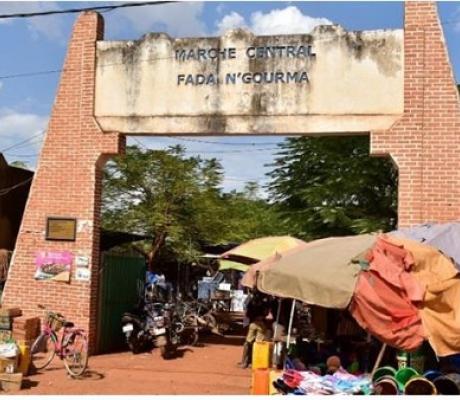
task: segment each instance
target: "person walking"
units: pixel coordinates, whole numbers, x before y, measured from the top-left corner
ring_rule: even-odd
[[[252,350],[254,342],[260,342],[266,339],[268,328],[265,320],[269,312],[269,308],[266,302],[260,300],[255,297],[254,296],[248,304],[247,309],[246,316],[249,320],[249,324],[248,331],[243,348],[242,361],[238,364],[242,368],[247,368],[251,365],[252,359]]]

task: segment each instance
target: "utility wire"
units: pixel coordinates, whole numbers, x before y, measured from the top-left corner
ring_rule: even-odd
[[[0,79],[4,80],[7,79],[19,78],[36,76],[45,75],[63,72],[63,69],[59,69],[55,70],[49,70],[33,72],[27,72],[23,73],[13,74],[2,76],[0,76]]]
[[[248,153],[262,151],[274,151],[279,149],[277,148],[251,148],[253,149],[237,150],[233,150],[225,151],[227,150],[219,151],[198,151],[186,150],[186,153],[191,154],[221,154]]]
[[[20,150],[22,151],[31,146],[37,145],[41,143],[42,139],[43,138],[34,138],[29,141],[29,142],[18,145],[14,147],[14,149],[15,151]],[[7,155],[9,152],[8,150]],[[27,151],[29,151],[28,149]]]
[[[17,188],[25,185],[29,182],[32,181],[33,177],[31,177],[26,180],[19,183],[13,186],[7,188],[1,189],[0,190],[0,197],[3,196],[4,196],[12,191]]]
[[[36,157],[40,155],[38,154],[17,154],[7,153],[3,153],[11,157],[18,157],[23,158]]]
[[[41,136],[43,135],[45,131],[43,131],[26,139],[16,143],[8,147],[1,150],[0,149],[0,153],[3,153],[16,147],[20,146],[20,145],[28,142],[39,136]]]
[[[249,178],[241,179],[229,177],[228,178],[224,177],[223,180],[240,182],[244,182],[253,181],[260,182],[261,180],[262,179]],[[141,146],[145,149],[150,150],[150,149],[146,147],[144,143],[143,143],[139,140],[137,138],[133,137],[134,140]],[[227,151],[230,152],[248,152],[245,150],[237,150],[235,151]],[[250,152],[257,149],[252,149],[248,151]],[[206,152],[199,152],[202,153],[208,153]],[[223,151],[223,153],[226,153],[226,151]],[[267,149],[262,149],[265,150]]]
[[[191,150],[185,149],[185,153],[190,154],[217,154],[240,153],[249,153],[255,151],[270,151],[279,150],[278,146],[271,148],[256,148],[240,150],[231,150],[211,151],[207,151]],[[133,138],[140,146],[147,150],[163,150],[161,149],[153,149],[149,148],[142,142],[136,138]],[[209,143],[220,144],[224,144],[222,143],[217,143],[211,142]],[[233,144],[231,143],[226,143],[229,144]]]
[[[261,143],[255,142],[220,142],[201,140],[202,139],[183,138],[175,136],[168,136],[167,139],[182,141],[202,143],[210,144],[215,145],[220,145],[243,146],[276,146],[284,142],[283,141],[277,142],[259,142]],[[141,145],[145,147],[145,145],[141,142],[134,136],[130,136],[134,140]]]
[[[0,19],[23,18],[27,18],[41,16],[46,16],[58,14],[66,14],[77,13],[87,11],[106,11],[104,12],[112,11],[119,8],[138,7],[154,5],[160,5],[174,3],[177,1],[150,1],[148,2],[137,2],[118,4],[114,5],[100,6],[96,6],[79,8],[75,8],[59,10],[53,10],[36,12],[24,13],[6,14],[0,15]]]
[[[171,137],[171,139],[183,141],[194,142],[210,144],[217,145],[233,145],[237,146],[244,145],[259,146],[272,145],[276,145],[283,142],[262,142],[258,143],[254,142],[250,143],[242,142],[220,142],[208,141],[199,139],[185,138],[175,137]]]
[[[11,157],[28,158],[40,156],[37,154],[14,154],[9,152],[9,150],[22,148],[38,142],[36,142],[39,136],[43,135],[44,131],[40,133],[15,144],[14,144],[0,151],[1,152]],[[188,154],[222,154],[241,153],[265,151],[274,151],[280,149],[277,147],[269,147],[267,148],[256,148],[240,150],[218,150],[214,151],[184,150]],[[200,140],[173,138],[170,139],[184,140],[203,143],[213,144],[220,145],[218,144],[227,145],[246,145],[250,146],[263,145],[276,145],[276,142],[272,143],[230,143],[232,142],[224,143]],[[137,138],[133,137],[134,140],[143,148],[147,150],[155,150],[149,148]]]

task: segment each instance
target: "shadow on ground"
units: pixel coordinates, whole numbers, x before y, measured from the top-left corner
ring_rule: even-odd
[[[205,344],[217,344],[237,346],[242,346],[244,343],[244,336],[233,336],[228,335],[224,336],[212,335],[205,335],[207,336],[200,337],[200,343],[205,346],[207,345]]]
[[[83,375],[77,377],[73,377],[73,379],[78,380],[89,380],[96,381],[101,380],[105,378],[105,375],[94,370],[88,369],[87,369]]]
[[[38,386],[38,382],[36,381],[31,380],[27,378],[25,378],[24,380],[23,378],[21,389],[25,389],[25,390],[33,388]]]

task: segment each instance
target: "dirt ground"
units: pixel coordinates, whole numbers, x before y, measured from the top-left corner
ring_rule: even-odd
[[[56,359],[45,371],[27,377],[23,383],[23,390],[15,394],[30,394],[34,395],[47,394],[166,394],[240,394],[245,395],[249,394],[250,378],[250,370],[242,370],[236,366],[241,357],[243,337],[206,337],[200,347],[187,347],[180,350],[177,358],[170,360],[162,360],[158,350],[154,350],[150,353],[135,355],[127,352],[94,356],[89,359],[89,370],[85,377],[78,379],[69,378],[61,361]]]

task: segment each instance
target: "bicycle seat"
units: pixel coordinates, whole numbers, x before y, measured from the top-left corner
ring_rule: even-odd
[[[65,321],[67,322],[64,322],[63,327],[68,328],[70,328],[74,327],[74,323],[69,321]]]

